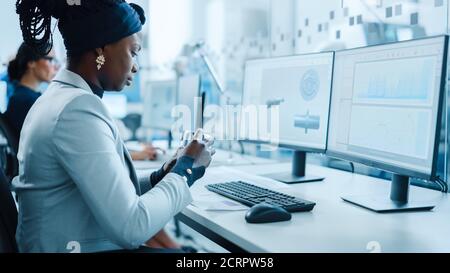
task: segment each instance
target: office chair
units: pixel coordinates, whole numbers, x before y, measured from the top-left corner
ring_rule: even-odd
[[[4,139],[3,143],[0,143],[0,154],[2,166],[1,166],[5,176],[6,176],[10,182],[14,177],[18,175],[19,164],[18,163],[17,156],[19,144],[19,138],[11,128],[8,122],[2,113],[0,115],[0,134]]]
[[[15,238],[16,231],[18,218],[18,214],[16,206],[13,197],[11,193],[10,186],[9,182],[1,169],[0,171],[0,253],[17,253],[18,250]]]
[[[130,140],[129,138],[129,141],[136,141],[138,140],[137,135],[137,130],[141,127],[142,123],[142,116],[139,114],[129,114],[124,118],[122,120],[123,122],[126,127],[132,132],[132,136]]]

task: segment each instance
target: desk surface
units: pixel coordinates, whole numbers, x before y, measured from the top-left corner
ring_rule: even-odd
[[[294,213],[291,221],[286,222],[254,225],[245,222],[245,211],[229,212],[206,211],[190,205],[179,215],[179,219],[206,236],[230,250],[241,250],[251,252],[272,252],[291,253],[314,252],[371,252],[373,246],[383,252],[450,252],[450,240],[447,235],[450,231],[450,201],[447,194],[411,186],[410,200],[432,201],[437,207],[430,212],[379,214],[355,206],[341,200],[340,196],[357,195],[380,195],[389,196],[390,182],[322,167],[309,165],[307,169],[308,174],[326,176],[325,182],[319,182],[293,185],[279,191],[318,203],[313,211],[306,213]],[[232,168],[249,174],[260,175],[269,173],[290,170],[290,164],[241,166]],[[223,172],[220,168],[211,168],[208,174],[192,188],[194,199],[205,192],[204,185],[210,183],[225,182],[227,178],[225,172],[222,177],[223,181],[217,181],[218,173]]]
[[[247,155],[243,155],[222,150],[218,150],[214,156],[211,163],[211,167],[224,166],[234,166],[253,165],[257,165],[274,164],[277,162],[269,159],[259,158]],[[163,166],[163,164],[169,160],[174,153],[175,155],[175,150],[168,150],[165,155],[161,155],[156,161],[135,161],[134,165],[137,170],[158,169]]]

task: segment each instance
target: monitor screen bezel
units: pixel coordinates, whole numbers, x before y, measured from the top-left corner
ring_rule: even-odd
[[[436,175],[439,150],[440,133],[442,126],[443,108],[445,89],[446,91],[448,58],[449,36],[447,35],[439,35],[435,36],[417,39],[383,44],[336,51],[335,56],[335,64],[336,62],[336,58],[339,53],[353,51],[368,48],[372,48],[396,45],[402,43],[410,43],[412,44],[419,41],[436,39],[441,38],[443,39],[444,45],[443,59],[441,71],[441,80],[439,88],[439,93],[436,126],[435,138],[432,161],[431,171],[430,173],[426,173],[398,166],[384,162],[361,156],[357,156],[343,152],[334,150],[329,148],[329,135],[327,139],[327,146],[326,155],[333,158],[344,160],[365,165],[374,168],[390,172],[395,174],[429,180],[434,180]],[[333,76],[332,93],[332,97],[330,101],[331,102],[333,101],[334,89],[334,82],[335,80]],[[331,103],[330,107],[330,116],[331,114],[333,105]],[[335,65],[333,69],[337,69]],[[332,75],[336,75],[334,71]]]

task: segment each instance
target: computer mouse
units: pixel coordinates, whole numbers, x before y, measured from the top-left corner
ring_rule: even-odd
[[[291,214],[283,208],[265,203],[261,203],[253,206],[246,214],[245,218],[248,223],[267,223],[276,222],[287,221],[291,220]]]

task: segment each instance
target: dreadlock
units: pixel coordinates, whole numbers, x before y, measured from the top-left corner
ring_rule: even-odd
[[[51,30],[51,12],[48,5],[46,6],[43,4],[47,1],[36,0],[38,1],[28,0],[18,0],[16,3],[16,11],[20,17],[20,27],[22,31],[24,42],[39,54],[46,55],[50,52],[53,44],[53,40]]]
[[[20,26],[25,44],[26,44],[35,50],[38,55],[47,55],[51,50],[53,46],[53,38],[51,26],[52,18],[58,19],[59,23],[66,21],[83,19],[85,17],[99,12],[107,7],[125,2],[125,0],[95,0],[83,1],[82,5],[72,4],[68,1],[60,0],[17,0],[16,5],[16,12],[19,14]],[[140,9],[139,14],[142,17],[143,11],[139,6],[131,4],[134,9]]]

